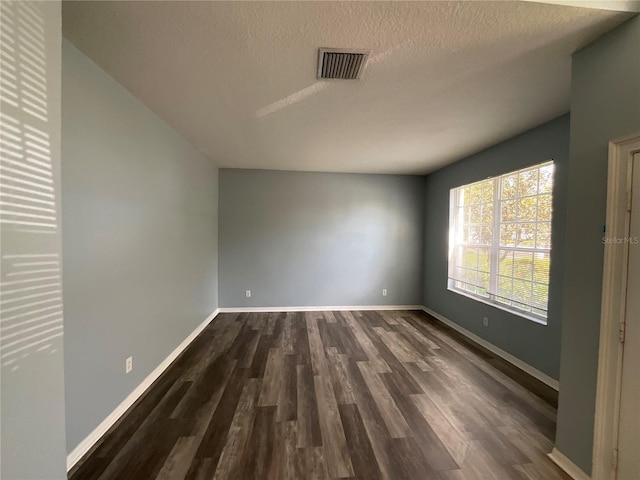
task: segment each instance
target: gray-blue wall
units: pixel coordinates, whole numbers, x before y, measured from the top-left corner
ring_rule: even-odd
[[[470,157],[428,175],[426,181],[424,264],[424,305],[550,376],[555,379],[559,377],[562,298],[565,239],[567,166],[569,158],[569,116],[565,115]],[[450,189],[463,185],[546,161],[551,159],[555,161],[555,168],[552,229],[552,243],[548,324],[543,325],[448,290],[448,240]],[[489,327],[483,327],[484,316],[489,317]]]
[[[62,174],[62,195],[66,348],[65,352],[67,445],[69,452],[110,414],[121,401],[217,308],[217,167],[66,40],[63,45]],[[133,371],[125,376],[125,358],[133,355]]]
[[[0,41],[3,55],[0,76],[10,81],[2,84],[1,121],[2,134],[0,189],[2,200],[0,211],[1,278],[0,327],[1,364],[0,369],[0,479],[59,480],[66,478],[65,445],[62,284],[61,276],[60,185],[60,107],[61,3],[56,1],[45,2],[3,2],[0,21],[3,25]],[[23,50],[29,51],[31,68],[24,69]],[[29,26],[40,25],[42,29]]]
[[[560,378],[562,386],[560,390],[556,447],[587,473],[591,472],[595,400],[597,371],[603,263],[602,227],[605,222],[608,154],[608,142],[613,139],[640,131],[640,17],[635,17],[604,36],[574,55],[572,66],[571,139],[569,169],[567,239],[563,310],[562,352]]]
[[[574,56],[572,86],[571,153],[569,157],[569,116],[564,116],[426,177],[220,170],[220,306],[237,307],[423,304],[562,382],[556,446],[586,472],[590,473],[602,272],[601,230],[605,211],[607,141],[640,129],[640,19],[634,18]],[[65,43],[63,130],[65,135],[63,168],[64,262],[68,449],[73,448],[179,343],[217,306],[217,173],[214,166],[73,47]],[[447,291],[448,189],[550,159],[556,160],[551,288],[547,327]],[[124,376],[124,357],[134,355],[134,373]],[[491,318],[489,328],[482,327],[483,316]],[[251,299],[243,293],[251,288]]]
[[[336,174],[250,170],[220,169],[219,257],[220,307],[324,306],[421,304],[424,182],[423,177],[383,175]],[[252,290],[252,298],[245,298],[245,290]],[[388,296],[382,297],[383,288],[388,289]]]

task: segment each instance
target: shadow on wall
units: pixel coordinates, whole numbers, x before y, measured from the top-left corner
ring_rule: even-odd
[[[0,363],[3,372],[14,372],[20,368],[22,360],[31,355],[56,354],[61,343],[63,332],[61,264],[59,253],[59,223],[52,156],[52,146],[49,132],[51,123],[47,102],[47,59],[45,53],[45,28],[43,15],[37,2],[2,1],[1,7],[0,53],[0,96],[1,100],[0,127],[0,235],[1,254],[0,277]]]

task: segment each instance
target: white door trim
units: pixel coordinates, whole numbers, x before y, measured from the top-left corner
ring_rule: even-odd
[[[598,368],[594,432],[592,478],[600,480],[615,480],[614,458],[613,453],[617,445],[622,362],[622,348],[619,338],[620,323],[624,321],[626,298],[628,243],[623,240],[618,244],[611,239],[627,239],[629,235],[630,221],[630,213],[627,207],[633,178],[632,174],[633,154],[640,151],[640,132],[633,135],[611,141],[609,145],[609,155],[606,218],[606,230],[604,238],[604,261]]]

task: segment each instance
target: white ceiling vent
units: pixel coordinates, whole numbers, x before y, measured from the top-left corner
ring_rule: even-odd
[[[326,48],[320,48],[318,58],[318,68],[317,79],[324,79],[356,80],[360,78],[369,55],[369,51],[365,50],[332,49]]]

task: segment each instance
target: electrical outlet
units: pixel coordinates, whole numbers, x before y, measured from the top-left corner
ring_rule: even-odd
[[[387,296],[387,289],[383,289],[382,291],[382,295],[385,296]]]
[[[245,292],[246,298],[250,298],[251,296],[251,290],[246,290]]]
[[[133,361],[132,357],[128,357],[126,360],[125,369],[125,373],[129,373],[132,371],[133,367]]]
[[[488,327],[489,323],[489,321],[488,317],[484,317],[483,319],[483,323],[484,327]]]

